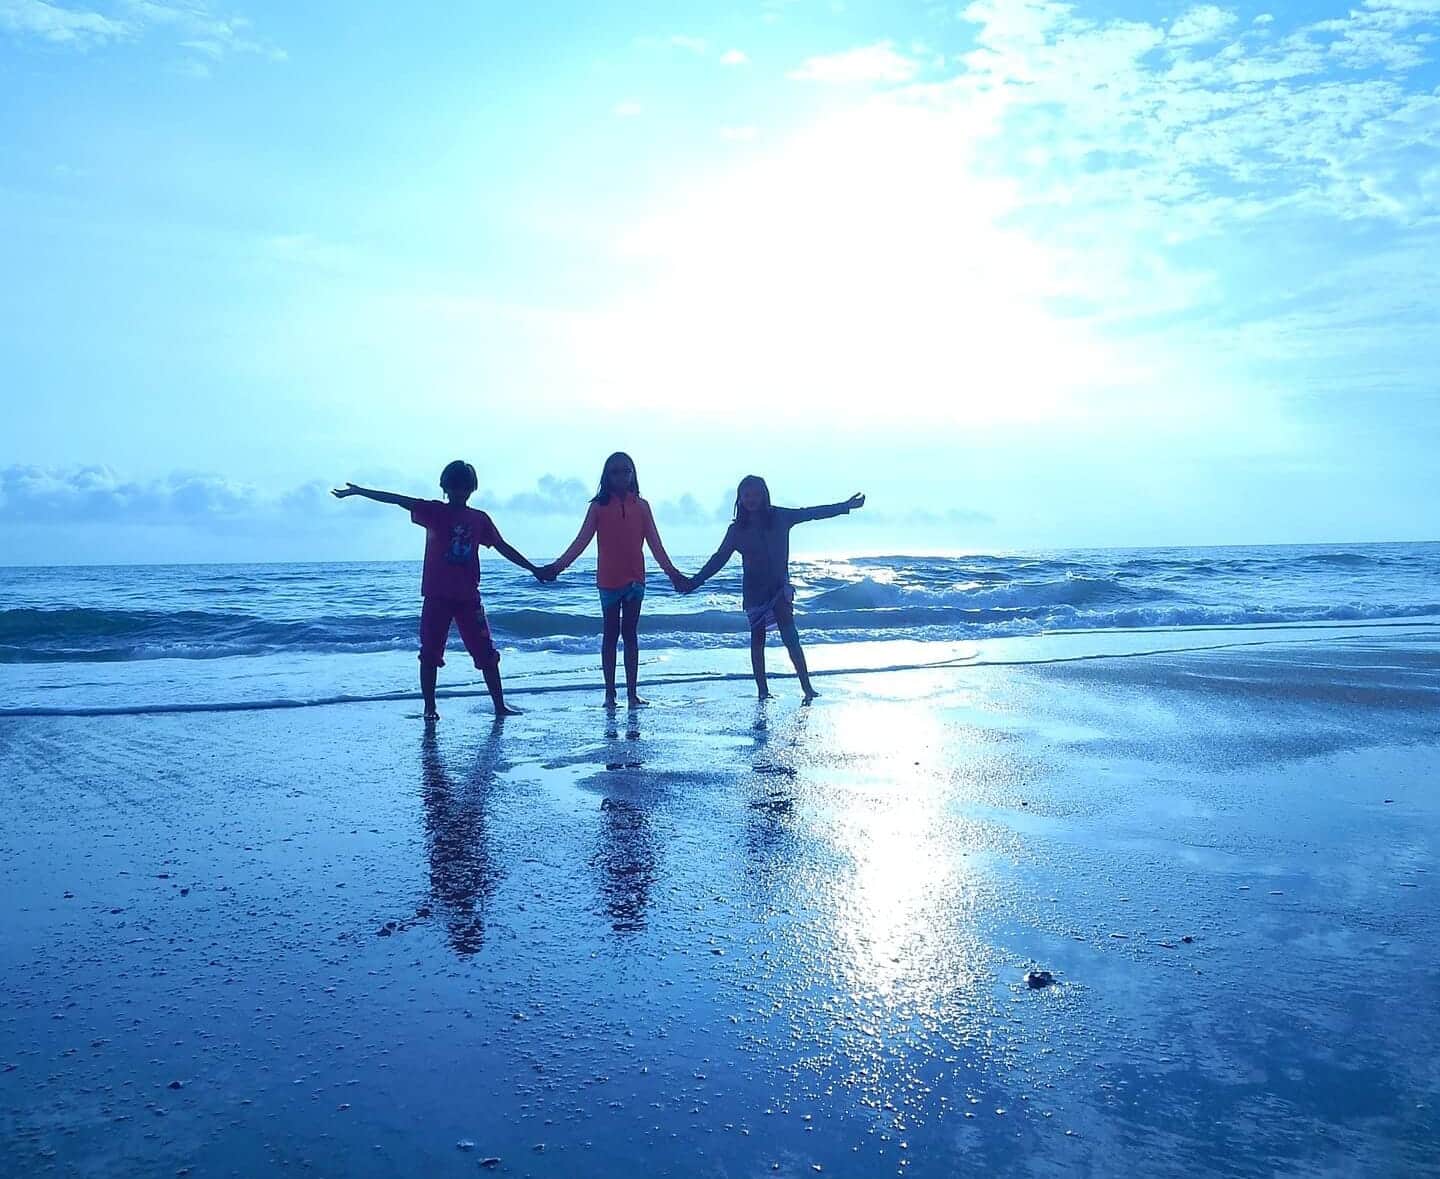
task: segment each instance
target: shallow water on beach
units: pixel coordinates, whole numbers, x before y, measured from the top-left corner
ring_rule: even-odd
[[[759,707],[735,681],[660,683],[642,712],[605,714],[589,691],[540,694],[527,714],[495,727],[484,700],[452,699],[431,735],[402,701],[252,712],[0,719],[0,779],[7,794],[0,877],[11,912],[0,956],[10,992],[0,1042],[0,1169],[12,1174],[463,1175],[586,1175],[1185,1174],[1433,1174],[1440,1151],[1440,975],[1433,964],[1440,820],[1440,642],[1421,626],[1205,651],[828,676],[810,709],[788,694]],[[1030,969],[1052,971],[1053,986],[1029,988]]]

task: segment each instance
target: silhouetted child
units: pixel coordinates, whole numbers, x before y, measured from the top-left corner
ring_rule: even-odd
[[[457,626],[465,646],[484,678],[498,718],[519,713],[505,703],[499,669],[500,654],[494,646],[479,591],[479,545],[492,547],[511,562],[538,575],[537,568],[502,538],[489,515],[466,504],[479,485],[474,466],[456,459],[442,470],[439,484],[447,500],[425,500],[348,484],[332,492],[338,499],[356,495],[408,509],[413,522],[427,529],[421,591],[423,600],[420,624],[420,681],[427,721],[439,719],[435,697],[438,668],[444,665],[444,651],[452,620]]]
[[[542,580],[552,580],[586,550],[592,538],[597,537],[597,583],[602,610],[602,663],[607,707],[616,704],[616,665],[617,641],[623,636],[625,648],[625,670],[629,707],[639,707],[647,703],[638,695],[638,622],[646,587],[645,543],[678,589],[679,573],[664,549],[648,503],[640,497],[635,465],[628,455],[618,451],[607,458],[596,495],[591,500],[580,532],[566,551],[538,574]]]
[[[863,506],[866,497],[858,493],[842,503],[798,509],[772,507],[766,480],[752,474],[742,479],[737,489],[734,518],[720,547],[692,579],[681,578],[683,592],[691,592],[715,574],[738,551],[743,563],[742,603],[749,621],[752,668],[760,699],[769,698],[765,662],[766,635],[769,627],[777,627],[795,668],[806,702],[816,698],[795,624],[793,609],[794,589],[789,580],[789,530],[797,523],[845,514]]]

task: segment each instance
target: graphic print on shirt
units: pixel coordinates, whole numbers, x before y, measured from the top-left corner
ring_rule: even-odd
[[[469,523],[460,522],[452,525],[450,535],[450,544],[445,554],[445,560],[451,565],[464,565],[470,560],[474,552],[474,544],[472,532]]]

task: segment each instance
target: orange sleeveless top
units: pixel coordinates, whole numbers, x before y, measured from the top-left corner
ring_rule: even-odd
[[[646,578],[646,568],[643,549],[647,528],[651,517],[648,503],[632,493],[622,498],[613,495],[607,504],[595,506],[597,533],[597,585],[605,589],[618,589]]]

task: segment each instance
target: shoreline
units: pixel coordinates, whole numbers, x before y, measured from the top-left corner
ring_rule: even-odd
[[[815,643],[807,649],[813,678],[860,676],[953,668],[1015,667],[1168,656],[1193,652],[1238,650],[1381,639],[1388,641],[1440,638],[1440,617],[1421,617],[1414,620],[1078,630],[960,642],[931,642],[909,639],[856,643]],[[175,683],[212,671],[221,687],[231,687],[223,673],[236,666],[256,669],[242,678],[254,681],[269,672],[276,694],[240,700],[168,700],[126,703],[29,704],[0,707],[0,720],[71,716],[90,717],[287,710],[421,699],[418,690],[400,689],[324,694],[304,691],[320,678],[342,679],[348,661],[363,661],[391,679],[413,671],[413,654],[407,651],[291,658],[291,668],[272,669],[288,661],[278,656],[237,656],[214,660],[151,660],[89,666],[89,675],[111,673],[115,691],[148,687],[151,680],[168,674]],[[717,650],[738,667],[745,653],[728,647],[701,651],[642,651],[643,685],[650,690],[710,683],[750,683],[750,670],[723,671],[710,668]],[[571,654],[551,657],[511,653],[508,657],[506,694],[519,697],[602,691],[596,678],[536,684],[539,675],[575,675],[576,664],[591,669],[593,656]],[[53,675],[76,664],[19,664],[0,667],[0,687],[16,695],[39,668]],[[447,687],[442,679],[437,697],[464,700],[489,695],[472,675]],[[795,678],[783,652],[771,641],[769,678],[783,680]],[[1230,642],[1203,643],[1195,640],[1211,634],[1234,635]],[[462,651],[449,652],[457,665],[467,661]],[[918,659],[921,652],[935,652],[936,658]],[[840,662],[841,654],[863,662]],[[44,689],[65,691],[63,684]]]

